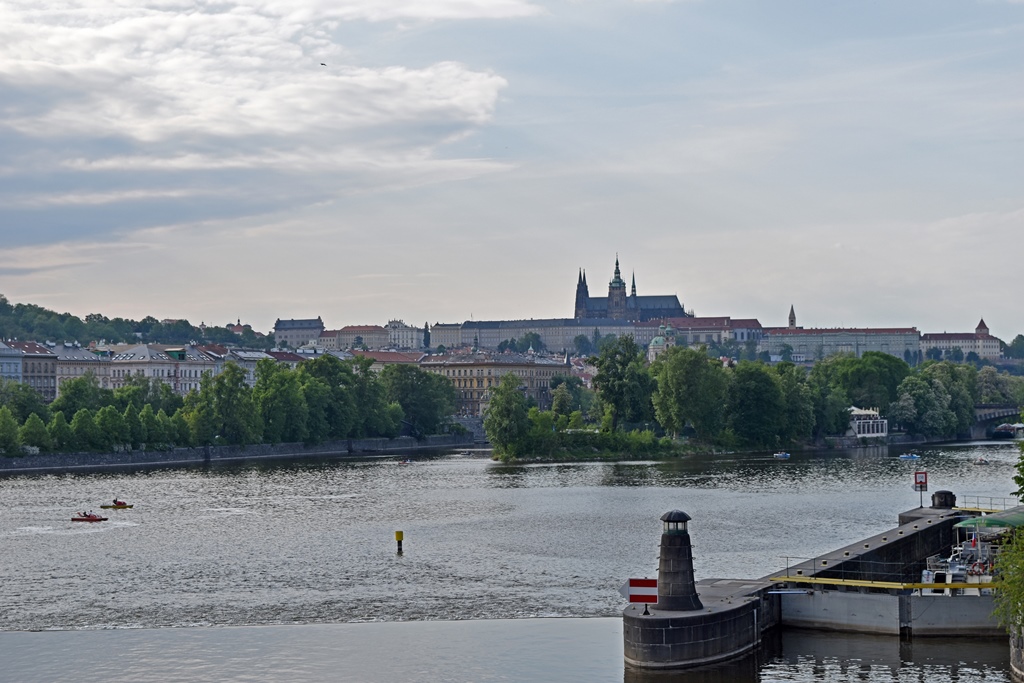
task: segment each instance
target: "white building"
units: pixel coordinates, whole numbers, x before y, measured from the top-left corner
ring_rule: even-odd
[[[423,348],[423,329],[407,325],[403,320],[390,320],[385,327],[388,332],[390,345],[397,349],[419,349]]]

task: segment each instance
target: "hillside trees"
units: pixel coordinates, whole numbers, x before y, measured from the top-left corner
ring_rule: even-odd
[[[427,434],[436,433],[447,417],[454,413],[456,405],[456,395],[454,385],[443,376],[428,372],[411,365],[389,365],[382,369],[379,377],[387,401],[399,408],[398,418],[405,421],[413,434],[418,437]]]
[[[652,369],[657,385],[652,397],[657,419],[664,429],[674,434],[680,434],[687,423],[691,424],[698,438],[705,440],[716,439],[725,425],[729,378],[719,361],[708,358],[703,348],[693,349],[681,347],[671,347],[653,364]]]
[[[621,421],[633,423],[654,421],[654,407],[651,400],[655,385],[654,380],[647,368],[644,353],[631,336],[617,337],[605,346],[599,356],[590,360],[598,371],[593,381],[610,418],[610,427],[613,432]]]

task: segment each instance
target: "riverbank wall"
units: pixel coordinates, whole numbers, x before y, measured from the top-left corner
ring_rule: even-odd
[[[345,458],[371,455],[457,448],[472,445],[474,441],[472,435],[445,434],[428,436],[419,441],[411,437],[337,440],[314,445],[298,443],[268,444],[241,446],[215,446],[192,448],[176,448],[163,451],[147,450],[101,453],[88,452],[44,454],[10,458],[0,456],[0,475],[54,473],[197,465],[292,458]]]

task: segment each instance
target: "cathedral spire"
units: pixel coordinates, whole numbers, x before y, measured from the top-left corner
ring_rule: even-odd
[[[636,298],[635,270],[632,274],[631,296]]]
[[[789,313],[788,324],[789,329],[796,329],[796,319],[795,310],[793,305],[791,305],[791,309]]]

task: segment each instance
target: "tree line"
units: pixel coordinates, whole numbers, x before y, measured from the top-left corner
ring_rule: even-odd
[[[236,345],[257,349],[269,349],[274,345],[272,336],[259,337],[247,327],[240,335],[222,326],[197,327],[185,320],[163,323],[150,316],[137,321],[118,317],[112,319],[98,313],[89,314],[82,319],[69,313],[58,313],[34,304],[11,304],[4,295],[0,295],[0,330],[4,331],[4,339],[48,341],[74,341],[105,340],[112,343],[162,343],[166,344],[209,343]]]
[[[1024,404],[1024,379],[989,367],[977,367],[945,361],[925,361],[914,368],[900,358],[879,352],[834,355],[815,364],[810,370],[786,361],[770,365],[758,360],[722,361],[703,348],[671,347],[649,365],[644,350],[628,335],[605,344],[601,353],[590,360],[597,369],[593,384],[598,393],[593,408],[576,416],[562,408],[540,411],[521,402],[517,378],[508,379],[493,393],[485,428],[499,454],[543,453],[560,448],[572,449],[581,439],[576,434],[586,424],[602,433],[662,431],[670,437],[685,435],[704,443],[727,447],[780,448],[845,433],[850,421],[850,407],[873,408],[890,421],[890,429],[927,437],[954,437],[969,430],[974,421],[974,406],[979,403]]]
[[[0,384],[0,451],[9,456],[30,452],[108,451],[125,449],[293,442],[312,444],[334,439],[393,437],[404,431],[418,437],[439,432],[455,409],[456,394],[452,384],[445,378],[409,365],[389,365],[379,373],[371,371],[372,359],[360,358],[343,360],[327,355],[304,362],[295,370],[265,358],[256,365],[254,386],[248,386],[245,369],[230,361],[218,375],[206,374],[197,389],[182,397],[158,379],[135,376],[115,390],[101,388],[93,376],[87,375],[64,382],[59,397],[48,406],[28,385],[7,381]]]

